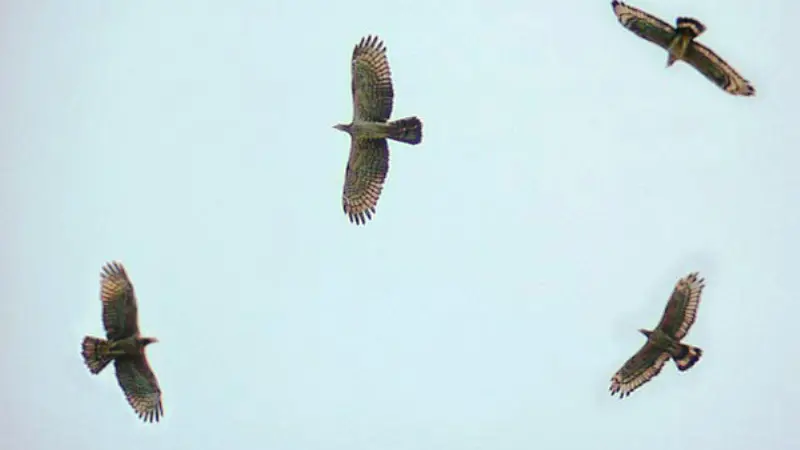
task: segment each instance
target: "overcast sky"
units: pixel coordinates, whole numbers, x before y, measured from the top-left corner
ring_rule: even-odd
[[[674,24],[675,16],[695,16],[709,27],[701,39],[753,83],[757,97],[729,96],[683,62],[665,70],[666,53],[620,26],[607,0],[377,1],[30,1],[0,5],[0,234],[0,313],[4,343],[0,448],[12,450],[268,449],[272,450],[789,449],[800,443],[798,420],[797,282],[800,241],[796,20],[800,10],[798,1],[689,0],[629,2]],[[340,202],[350,137],[330,127],[351,120],[350,58],[354,44],[371,32],[385,39],[395,87],[394,118],[417,115],[424,121],[424,139],[418,147],[391,142],[391,168],[374,219],[361,228],[348,222]],[[103,336],[98,273],[110,259],[123,262],[137,289],[141,332],[161,339],[147,350],[163,391],[165,415],[160,424],[143,424],[128,406],[111,369],[94,377],[83,364],[79,346],[84,335]],[[699,364],[680,374],[671,361],[658,377],[622,401],[607,394],[610,378],[645,341],[636,329],[656,326],[676,279],[696,270],[708,280],[696,322],[685,341],[705,350]]]

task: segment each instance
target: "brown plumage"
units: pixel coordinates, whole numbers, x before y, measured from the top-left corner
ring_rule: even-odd
[[[611,379],[610,395],[619,393],[620,399],[626,396],[659,374],[666,362],[672,358],[680,371],[686,371],[699,360],[703,353],[701,349],[679,342],[685,337],[695,320],[702,293],[705,286],[703,278],[699,278],[696,272],[679,279],[675,286],[659,323],[653,331],[639,329],[648,339],[641,349],[629,359]]]
[[[638,36],[659,46],[668,51],[667,67],[671,66],[677,61],[682,60],[693,67],[710,81],[726,92],[739,96],[754,96],[756,91],[750,82],[742,76],[723,59],[707,47],[696,41],[697,37],[705,32],[706,26],[697,19],[686,17],[677,17],[675,27],[644,11],[617,0],[610,2],[620,24]]]
[[[364,224],[375,214],[377,203],[382,191],[389,167],[389,152],[387,139],[415,145],[420,143],[422,138],[422,121],[414,116],[388,122],[392,112],[394,94],[391,74],[384,44],[377,37],[366,36],[354,48],[351,60],[351,87],[353,102],[353,117],[350,124],[338,124],[333,127],[348,133],[352,139],[343,190],[343,209],[351,221],[357,224]]]
[[[141,337],[138,324],[137,302],[133,286],[122,264],[115,262],[104,265],[101,277],[101,290],[102,316],[107,339],[85,336],[82,345],[82,354],[86,365],[92,374],[99,374],[109,363],[114,362],[118,383],[131,406],[140,418],[148,422],[158,421],[164,415],[159,384],[146,358],[145,347],[151,343],[158,342],[156,338]]]

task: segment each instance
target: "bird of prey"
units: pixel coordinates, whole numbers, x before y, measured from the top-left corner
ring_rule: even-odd
[[[122,264],[114,261],[105,265],[101,274],[101,288],[102,318],[107,340],[89,336],[85,337],[82,343],[82,354],[86,365],[92,374],[98,374],[113,360],[118,383],[130,404],[140,418],[147,422],[158,422],[163,413],[161,391],[156,378],[147,361],[144,347],[159,340],[149,337],[142,337],[139,330],[137,314],[137,302],[133,286]]]
[[[694,322],[704,286],[704,278],[698,279],[698,273],[694,272],[678,280],[668,302],[660,322],[654,330],[638,330],[647,337],[647,342],[622,367],[611,379],[610,392],[612,396],[618,393],[620,398],[626,397],[639,387],[659,374],[665,363],[672,358],[680,371],[685,371],[692,367],[702,356],[702,349],[679,342],[685,337]]]
[[[353,114],[351,124],[336,124],[334,128],[349,133],[351,140],[350,152],[346,169],[342,200],[344,212],[348,215],[351,222],[362,225],[376,212],[376,207],[389,168],[389,154],[387,138],[413,145],[420,144],[422,137],[422,122],[415,116],[389,121],[392,112],[394,91],[385,46],[377,37],[366,36],[354,48],[351,60],[351,87],[353,103]]]
[[[672,66],[676,60],[683,60],[701,73],[709,80],[725,91],[733,95],[748,96],[755,96],[755,88],[720,57],[707,47],[694,40],[706,30],[705,25],[694,18],[680,17],[676,18],[676,28],[654,16],[615,0],[611,2],[615,14],[622,25],[640,37],[660,46],[668,51],[667,67]]]

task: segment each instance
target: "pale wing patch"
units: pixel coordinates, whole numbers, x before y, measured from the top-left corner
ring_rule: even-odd
[[[687,50],[684,60],[701,73],[709,80],[727,92],[733,95],[748,96],[754,96],[756,92],[755,88],[743,77],[724,60],[707,47],[695,41],[694,40]]]
[[[393,104],[393,89],[389,64],[384,44],[377,37],[367,36],[360,41],[353,51],[351,66],[351,74],[352,78],[351,85],[353,98],[354,120],[372,122],[386,122],[391,115]]]
[[[612,396],[619,393],[619,398],[624,398],[659,374],[666,362],[670,359],[670,355],[657,349],[648,342],[633,356],[632,356],[612,378],[609,390]]]
[[[352,138],[350,156],[347,165],[342,199],[344,212],[349,216],[350,221],[360,225],[371,219],[376,210],[377,205],[389,167],[389,153],[386,139],[358,139]]]

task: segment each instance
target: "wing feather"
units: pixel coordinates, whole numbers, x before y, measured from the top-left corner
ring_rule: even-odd
[[[106,264],[102,269],[101,278],[101,294],[103,322],[107,338],[111,340],[116,340],[135,335],[139,333],[137,314],[137,302],[133,285],[121,263],[115,261]]]
[[[612,378],[609,390],[612,396],[618,393],[620,398],[626,397],[642,385],[646,383],[659,374],[666,362],[670,359],[670,355],[657,348],[648,341],[643,347],[626,362]]]
[[[676,33],[676,29],[667,23],[656,17],[639,9],[627,5],[616,0],[611,2],[615,14],[622,25],[629,30],[640,37],[653,43],[667,50],[671,41]]]
[[[705,278],[698,278],[698,272],[693,272],[678,280],[671,294],[664,311],[662,318],[656,328],[679,341],[684,338],[695,321],[697,312],[704,287]]]
[[[727,92],[733,95],[748,96],[754,96],[756,92],[755,88],[726,62],[709,48],[698,42],[692,41],[683,58],[686,62],[700,72],[709,80]]]
[[[115,360],[116,375],[120,386],[128,402],[140,418],[147,422],[159,421],[160,417],[164,415],[161,395],[161,391],[155,376],[144,356],[121,358]]]
[[[377,205],[389,167],[389,151],[386,139],[351,138],[351,149],[346,171],[343,193],[343,210],[349,217],[351,222],[358,224],[365,224],[367,220],[371,219],[376,210]]]
[[[354,121],[381,122],[386,122],[391,115],[393,104],[393,89],[389,64],[384,44],[376,37],[368,36],[363,38],[354,49],[351,61],[351,86],[353,99]]]

